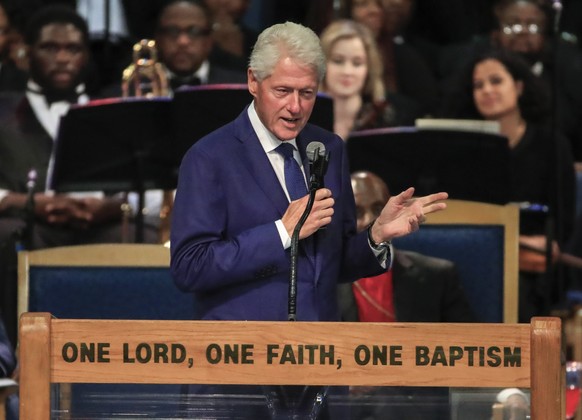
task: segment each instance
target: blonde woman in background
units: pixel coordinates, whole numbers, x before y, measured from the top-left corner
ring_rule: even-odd
[[[404,125],[412,125],[416,114],[415,105],[398,95],[386,95],[383,80],[383,65],[373,36],[368,28],[352,20],[337,20],[326,27],[320,36],[322,45],[327,61],[327,72],[321,89],[334,99],[334,132],[346,141],[352,131],[370,128]]]

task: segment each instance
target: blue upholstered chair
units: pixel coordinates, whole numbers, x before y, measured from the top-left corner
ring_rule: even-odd
[[[140,244],[99,244],[52,248],[32,251],[19,252],[18,268],[19,272],[18,300],[19,315],[26,311],[49,312],[58,318],[184,320],[195,319],[195,305],[191,295],[183,293],[175,287],[169,271],[169,249],[160,245]]]
[[[20,252],[18,258],[18,310],[20,315],[24,312],[49,312],[58,318],[87,319],[191,320],[196,318],[194,301],[192,295],[179,291],[174,284],[169,271],[170,250],[162,245],[142,244],[97,244],[54,248]],[[130,396],[147,400],[160,418],[171,415],[177,403],[173,396],[180,396],[181,385],[89,384],[72,384],[53,391],[54,406],[84,418],[97,410],[101,413],[123,411],[129,403]]]
[[[518,294],[518,256],[519,210],[515,205],[500,205],[451,199],[447,201],[449,207],[444,211],[430,215],[419,231],[393,241],[395,247],[447,259],[456,263],[465,292],[480,322],[517,322]]]

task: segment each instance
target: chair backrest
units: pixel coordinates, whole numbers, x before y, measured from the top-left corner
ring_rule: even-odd
[[[191,320],[196,318],[194,298],[191,294],[183,293],[175,285],[169,272],[170,254],[169,249],[161,245],[147,244],[94,244],[90,245],[70,246],[20,252],[18,256],[18,314],[29,311],[49,311],[59,317],[74,319]],[[98,384],[86,384],[76,383],[61,387],[63,391],[58,400],[59,407],[72,413],[91,409],[86,396],[97,394],[102,387]],[[107,389],[121,396],[139,391],[161,396],[180,392],[180,386],[154,384],[150,385],[117,384]],[[128,409],[132,405],[123,403],[109,401],[100,403],[101,409],[110,411]]]
[[[192,296],[177,289],[172,280],[169,270],[169,249],[161,245],[145,244],[98,244],[92,245],[69,246],[20,252],[18,258],[18,314],[29,311],[49,311],[57,317],[95,319],[118,319],[189,320],[195,319],[195,304]]]
[[[506,387],[531,388],[532,420],[564,419],[563,370],[561,364],[561,324],[559,318],[533,318],[530,324],[485,324],[324,322],[178,321],[79,320],[53,319],[49,313],[26,313],[20,319],[20,415],[27,419],[49,419],[51,410],[51,384],[76,383],[116,384],[114,383],[301,385],[424,386],[477,388]],[[296,358],[306,342],[317,349],[314,357]],[[140,406],[134,406],[130,413],[138,413]],[[148,347],[152,352],[137,351]],[[140,353],[140,363],[134,363]],[[196,414],[188,410],[189,418]]]
[[[480,322],[517,322],[518,304],[518,281],[519,209],[514,205],[500,205],[459,200],[447,200],[447,210],[428,215],[427,221],[416,233],[392,241],[396,248],[414,251],[433,256],[450,260],[456,264],[466,295]]]

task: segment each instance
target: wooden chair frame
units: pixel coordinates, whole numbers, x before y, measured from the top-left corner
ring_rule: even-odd
[[[48,420],[50,416],[50,389],[52,383],[108,383],[225,384],[419,386],[468,387],[518,387],[531,389],[532,420],[560,419],[565,417],[563,372],[561,364],[561,322],[559,318],[533,318],[531,324],[349,323],[279,322],[75,320],[53,319],[49,313],[26,313],[20,319],[20,415],[27,420]],[[471,362],[467,356],[454,363],[419,365],[415,352],[420,345],[436,350],[437,346],[463,348],[470,346],[505,349],[512,351],[511,364],[504,355],[504,363],[496,366]],[[306,343],[314,343],[334,349],[332,362],[297,364],[267,362],[267,348],[275,344],[295,346]],[[121,347],[133,348],[142,343],[163,343],[183,346],[188,357],[181,363],[124,363]],[[207,363],[206,355],[207,346],[220,344],[253,343],[252,363]],[[362,364],[355,362],[354,349],[374,343],[384,343],[400,347],[400,363]],[[77,360],[64,360],[65,348],[73,343],[95,343],[94,347],[104,346],[106,360],[88,363]]]
[[[519,263],[519,207],[513,204],[501,205],[478,202],[449,199],[447,203],[447,210],[431,214],[427,218],[427,224],[448,225],[455,224],[478,225],[500,225],[504,227],[504,316],[504,323],[516,323],[518,319],[518,285]]]
[[[18,253],[18,316],[28,311],[30,267],[38,266],[101,267],[170,267],[170,252],[168,248],[157,244],[95,244],[91,245],[67,246],[30,251],[23,251]]]

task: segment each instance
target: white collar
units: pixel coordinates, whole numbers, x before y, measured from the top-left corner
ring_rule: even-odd
[[[255,103],[253,99],[253,102],[249,105],[248,110],[248,115],[252,126],[262,146],[266,153],[274,151],[282,142],[274,134],[269,131],[260,119],[257,113],[255,107]],[[297,143],[295,138],[284,142],[294,145],[296,153],[298,150]]]
[[[210,64],[208,60],[205,60],[200,66],[198,70],[191,75],[199,78],[201,83],[202,84],[207,84],[209,78]],[[166,66],[166,71],[168,78],[181,78],[178,76]]]

